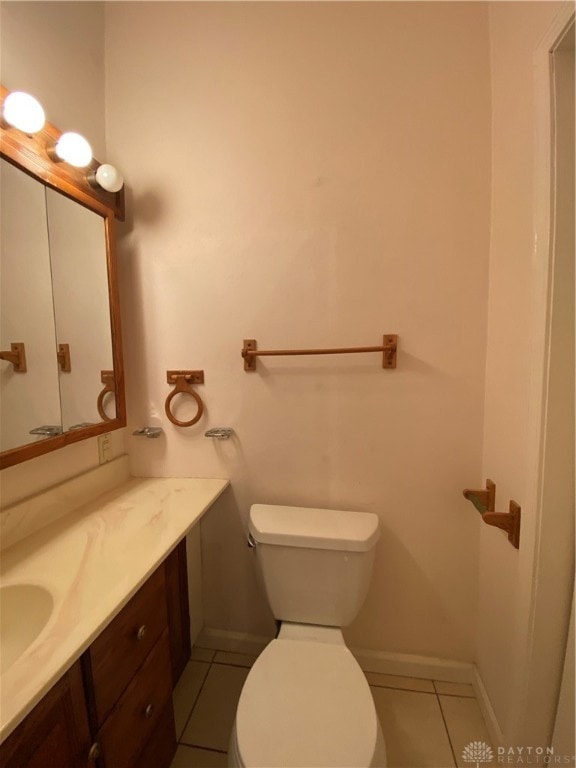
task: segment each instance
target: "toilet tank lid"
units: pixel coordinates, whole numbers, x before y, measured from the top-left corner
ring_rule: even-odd
[[[258,543],[275,544],[285,546],[360,552],[371,550],[379,538],[379,520],[377,515],[372,513],[258,504],[254,504],[251,508],[249,522],[249,531]]]

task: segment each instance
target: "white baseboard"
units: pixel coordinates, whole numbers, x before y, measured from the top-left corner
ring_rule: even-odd
[[[458,683],[469,683],[473,686],[477,700],[490,735],[492,746],[502,746],[504,740],[502,732],[482,679],[475,664],[438,658],[355,648],[349,648],[364,671]],[[205,628],[201,631],[196,644],[201,647],[219,650],[243,653],[259,654],[273,638],[225,630]]]
[[[472,681],[478,703],[491,738],[492,745],[498,746],[502,746],[504,742],[503,734],[478,669],[474,665],[474,677]]]
[[[461,683],[475,683],[477,673],[474,664],[437,658],[351,648],[351,651],[364,671]],[[272,638],[259,636],[227,630],[204,627],[197,638],[196,645],[206,648],[244,653],[260,653]]]
[[[350,648],[358,663],[365,672],[373,672],[386,674],[429,679],[448,682],[473,683],[475,668],[473,664],[432,657]]]
[[[271,637],[263,637],[234,631],[215,629],[204,627],[200,633],[195,644],[200,647],[207,648],[214,650],[230,651],[240,653],[259,654],[273,638]]]

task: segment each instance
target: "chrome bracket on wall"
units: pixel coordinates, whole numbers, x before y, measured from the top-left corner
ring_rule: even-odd
[[[163,429],[159,427],[154,427],[146,426],[135,430],[131,433],[134,436],[144,437],[153,439],[158,438],[163,434]]]

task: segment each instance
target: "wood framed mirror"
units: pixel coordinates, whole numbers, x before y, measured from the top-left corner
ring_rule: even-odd
[[[2,228],[0,247],[0,469],[126,425],[124,379],[115,241],[115,220],[124,220],[124,192],[110,193],[89,181],[100,164],[94,159],[87,168],[78,169],[66,163],[53,161],[49,154],[62,132],[48,122],[39,133],[28,135],[4,122],[0,123],[0,197]],[[0,85],[0,111],[9,92]]]

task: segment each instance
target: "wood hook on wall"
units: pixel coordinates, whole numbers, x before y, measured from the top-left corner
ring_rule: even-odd
[[[13,366],[15,372],[27,372],[27,368],[25,350],[25,343],[11,343],[11,349],[9,350],[0,351],[0,359],[10,362]]]
[[[484,522],[489,525],[497,527],[505,531],[508,535],[508,539],[515,548],[519,550],[521,512],[521,508],[519,504],[511,499],[509,503],[509,510],[507,513],[495,512],[495,499],[496,487],[493,481],[487,479],[485,489],[464,489],[463,494],[465,498],[473,503],[475,507],[480,513]]]
[[[487,512],[482,515],[483,521],[489,525],[497,527],[507,532],[510,543],[517,549],[519,549],[521,513],[521,507],[514,500],[510,500],[509,505],[509,512],[505,513],[495,512]]]
[[[495,484],[491,479],[486,479],[486,489],[464,489],[463,494],[466,499],[472,502],[476,509],[482,514],[486,512],[493,512],[495,509],[495,492],[496,488]]]
[[[63,343],[58,345],[57,359],[60,367],[60,372],[71,372],[71,364],[70,349],[69,344]]]
[[[174,385],[174,389],[170,393],[166,399],[165,404],[165,412],[168,419],[177,426],[182,427],[188,427],[193,425],[199,421],[203,413],[204,407],[202,400],[195,390],[191,386],[191,384],[200,384],[204,383],[204,370],[169,370],[167,373],[167,382]],[[190,395],[196,400],[198,411],[193,419],[186,421],[179,421],[173,414],[171,410],[171,405],[173,398],[178,394],[185,394]]]
[[[104,399],[107,393],[113,393],[115,396],[115,379],[113,370],[103,370],[101,373],[101,381],[105,386],[103,390],[100,393],[97,400],[97,407],[99,415],[103,421],[112,421],[114,417],[109,417],[106,413],[104,407]]]

